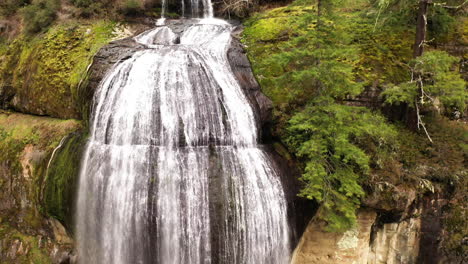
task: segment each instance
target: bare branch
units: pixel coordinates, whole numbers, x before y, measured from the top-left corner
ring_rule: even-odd
[[[468,0],[465,1],[461,4],[457,6],[450,6],[446,5],[445,1],[444,3],[434,3],[435,6],[440,6],[444,8],[453,9],[459,9],[468,3]]]
[[[423,121],[422,120],[419,110],[418,102],[416,100],[415,103],[417,114],[417,125],[419,130],[421,125],[422,126],[425,133],[430,142],[433,143],[433,141],[429,134]]]

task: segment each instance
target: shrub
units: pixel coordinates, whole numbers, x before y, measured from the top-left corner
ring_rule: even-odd
[[[84,8],[88,7],[93,3],[96,1],[90,0],[72,0],[71,3],[77,7]]]
[[[37,33],[46,29],[56,18],[56,13],[59,8],[59,2],[56,0],[40,0],[32,2],[33,4],[26,6],[22,11],[23,20],[26,32],[30,34]]]
[[[120,13],[126,16],[135,16],[143,12],[143,11],[142,7],[138,1],[134,0],[125,0],[123,4],[121,6],[119,10]]]
[[[327,230],[332,231],[343,231],[353,226],[356,221],[355,210],[360,206],[360,200],[365,194],[360,184],[363,176],[368,174],[373,160],[378,160],[390,153],[396,144],[396,130],[391,126],[387,124],[384,117],[365,108],[335,104],[332,100],[323,98],[316,100],[303,111],[295,115],[288,123],[286,142],[288,146],[304,164],[302,179],[305,185],[299,195],[308,199],[314,199],[321,204],[317,217],[327,222]]]
[[[81,0],[72,0],[71,2],[76,8],[77,6],[77,11],[75,14],[75,16],[86,18],[101,15],[105,9],[106,4],[109,4],[105,1]]]
[[[30,3],[30,1],[28,0],[2,0],[0,3],[0,15],[8,17],[9,16],[15,14],[18,9]]]
[[[465,111],[468,94],[465,89],[465,83],[461,76],[457,71],[453,70],[453,66],[459,59],[454,57],[443,51],[430,51],[417,58],[410,62],[410,66],[415,76],[420,75],[424,86],[424,93],[425,97],[424,104],[426,105],[443,106],[448,113],[458,110],[462,113]],[[419,100],[420,91],[415,79],[411,81],[391,86],[382,93],[386,103],[397,105],[401,103],[405,103],[413,107],[415,100]]]

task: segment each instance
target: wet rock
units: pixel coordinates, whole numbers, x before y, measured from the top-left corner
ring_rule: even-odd
[[[71,250],[61,248],[57,247],[54,247],[53,252],[52,250],[51,257],[52,263],[57,264],[72,264],[77,263],[76,256]]]
[[[0,128],[12,133],[3,138],[7,144],[0,144],[0,187],[2,191],[0,195],[0,263],[31,263],[45,259],[52,259],[52,250],[55,246],[59,252],[72,250],[72,242],[66,234],[64,227],[56,220],[50,220],[42,214],[39,208],[44,209],[44,206],[40,206],[42,189],[46,173],[46,167],[56,143],[67,134],[80,128],[79,123],[72,120],[64,121],[45,117],[41,117],[10,113],[0,113]],[[24,142],[35,142],[29,145]],[[56,185],[58,181],[50,184]]]
[[[259,123],[263,126],[271,121],[272,101],[261,92],[261,89],[253,74],[250,63],[248,59],[242,43],[240,41],[240,36],[243,30],[242,26],[238,26],[232,33],[232,40],[228,52],[228,59],[233,72],[241,86],[246,93],[251,103],[257,111],[259,113],[257,117],[260,122]]]
[[[131,38],[125,38],[125,39],[114,41],[100,49],[94,57],[91,65],[88,70],[88,77],[80,84],[78,92],[82,101],[81,104],[82,106],[83,120],[89,120],[94,93],[110,68],[114,66],[117,62],[125,60],[129,58],[137,51],[144,49],[144,46],[137,43]]]
[[[430,195],[423,197],[420,203],[421,211],[421,231],[419,245],[421,253],[417,259],[417,263],[431,264],[442,263],[448,263],[444,261],[444,257],[451,257],[449,256],[445,256],[441,249],[442,244],[443,232],[444,206],[448,204],[448,201],[446,197],[447,194],[441,194],[439,191]]]

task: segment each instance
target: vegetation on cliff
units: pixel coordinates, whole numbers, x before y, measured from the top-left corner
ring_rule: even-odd
[[[38,117],[14,113],[4,112],[0,112],[0,150],[2,154],[0,157],[0,165],[10,173],[5,173],[0,180],[0,186],[9,182],[23,183],[23,186],[18,185],[17,188],[34,188],[26,192],[33,196],[27,198],[34,203],[39,204],[41,196],[45,173],[44,173],[49,165],[48,161],[53,151],[59,144],[63,137],[73,132],[79,131],[81,127],[80,123],[74,120],[62,120],[43,117]],[[21,193],[5,193],[1,195],[13,195],[13,198],[17,196],[19,202]],[[13,214],[16,208],[10,208]]]
[[[245,21],[244,42],[255,73],[266,95],[273,100],[275,125],[272,135],[287,145],[289,149],[299,160],[303,170],[304,188],[299,195],[318,201],[321,206],[316,217],[327,221],[329,230],[338,231],[349,228],[355,221],[354,211],[360,204],[365,190],[371,193],[377,182],[395,185],[403,184],[419,189],[421,193],[432,190],[431,185],[441,181],[453,185],[461,177],[465,177],[463,143],[466,139],[458,133],[467,129],[463,122],[448,121],[446,117],[438,117],[434,109],[447,116],[459,118],[464,113],[467,98],[466,83],[459,74],[460,58],[435,48],[449,42],[453,45],[467,40],[462,38],[463,26],[454,26],[458,23],[467,24],[459,9],[448,10],[440,6],[435,7],[428,12],[428,34],[434,41],[426,43],[428,51],[421,57],[413,59],[413,44],[415,40],[417,5],[399,2],[385,3],[364,0],[356,1],[326,1],[298,0],[287,6],[260,12]],[[414,112],[411,108],[418,97],[419,87],[412,78],[419,75],[425,88],[426,104],[418,104],[418,109],[435,143],[431,144],[425,137],[425,132],[406,128],[408,121]],[[434,161],[434,155],[441,157],[439,153],[445,153],[444,160],[451,163],[449,167],[442,160]],[[367,101],[368,105],[358,100],[367,94],[373,95]],[[446,174],[447,166],[452,173]],[[386,117],[376,107],[382,109]],[[363,108],[362,104],[373,109]]]
[[[327,101],[319,102],[315,101],[302,111],[292,117],[288,124],[286,142],[290,148],[305,164],[302,180],[306,183],[300,194],[301,196],[318,201],[321,205],[317,215],[329,223],[327,230],[345,230],[356,222],[355,210],[360,204],[360,200],[365,194],[360,184],[369,175],[371,164],[378,165],[393,149],[396,143],[396,132],[394,128],[386,124],[383,117],[363,107],[356,107],[337,104]],[[370,149],[379,149],[372,157],[365,152]]]
[[[3,49],[2,60],[0,66],[1,104],[8,106],[20,111],[27,113],[65,118],[74,118],[81,119],[81,109],[78,86],[92,60],[93,55],[104,45],[112,39],[115,23],[104,21],[97,21],[90,24],[71,22],[54,26],[45,33],[32,36],[22,35],[11,42]]]
[[[274,124],[272,133],[275,139],[284,143],[300,163],[304,186],[299,195],[320,203],[317,218],[327,221],[329,231],[343,231],[355,223],[355,212],[368,194],[383,186],[407,186],[418,190],[419,195],[434,191],[434,185],[442,185],[454,194],[444,220],[447,235],[444,249],[462,256],[467,250],[463,241],[468,235],[466,224],[467,143],[466,106],[467,99],[465,66],[468,54],[462,47],[468,45],[466,9],[458,0],[438,1],[427,10],[427,36],[424,45],[427,51],[419,57],[413,57],[418,7],[417,1],[321,0],[297,0],[286,6],[262,11],[245,20],[244,43],[257,78],[265,94],[274,101]],[[161,10],[156,7],[144,8],[143,1],[79,0],[5,0],[0,5],[0,17],[22,20],[23,32],[13,38],[0,36],[0,107],[38,115],[81,119],[82,109],[78,87],[95,52],[112,39],[115,23],[97,18],[123,19],[137,15],[159,16]],[[17,185],[12,193],[0,194],[0,201],[7,201],[6,195],[10,195],[14,205],[0,220],[0,237],[18,238],[37,245],[36,239],[22,238],[20,232],[10,226],[10,218],[17,217],[20,223],[34,227],[41,226],[41,213],[69,223],[71,198],[78,169],[78,162],[85,135],[76,132],[82,128],[78,122],[5,113],[0,114],[0,166],[10,178],[0,178],[0,188],[12,181]],[[250,14],[252,1],[227,1],[233,4],[229,7],[237,17]],[[416,107],[433,142],[429,142],[425,132],[408,127]],[[21,209],[19,193],[27,193],[28,206]],[[63,145],[48,165],[49,157],[63,138]],[[31,162],[24,160],[25,154],[35,152]],[[363,103],[360,99],[369,95],[373,98]],[[44,259],[32,251],[33,258]],[[421,101],[422,85],[425,93]],[[27,192],[17,188],[31,188]],[[60,16],[68,17],[59,22]]]
[[[74,120],[62,120],[45,117],[40,117],[8,112],[0,112],[0,187],[2,191],[0,195],[0,262],[37,263],[50,263],[49,253],[56,249],[50,239],[55,237],[48,228],[46,217],[56,217],[62,220],[68,220],[59,217],[68,212],[61,205],[70,201],[74,186],[74,176],[78,171],[79,162],[68,157],[80,156],[79,148],[82,142],[68,141],[65,148],[71,152],[64,155],[60,151],[55,153],[51,161],[52,155],[62,139],[71,133],[79,133],[82,129],[81,123]],[[65,165],[60,165],[65,161],[70,162]]]

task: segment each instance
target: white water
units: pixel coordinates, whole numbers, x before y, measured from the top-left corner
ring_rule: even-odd
[[[285,195],[277,174],[267,154],[258,147],[258,131],[253,110],[232,72],[226,54],[231,38],[232,27],[224,21],[208,18],[191,25],[179,37],[169,27],[161,26],[140,35],[134,39],[148,47],[131,58],[114,66],[102,82],[96,94],[92,120],[91,136],[85,154],[80,177],[77,211],[77,233],[79,263],[161,263],[165,264],[206,263],[288,263],[290,247]],[[212,17],[211,4],[203,3],[205,17]]]

